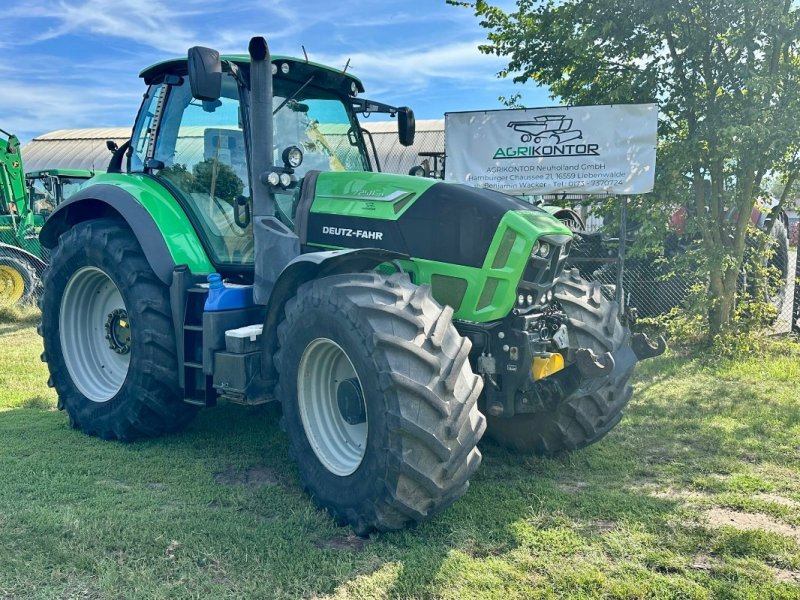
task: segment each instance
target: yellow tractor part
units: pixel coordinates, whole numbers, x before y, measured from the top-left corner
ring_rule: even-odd
[[[559,353],[554,353],[547,357],[534,357],[531,368],[531,375],[533,380],[536,381],[549,376],[565,368],[564,357]]]
[[[0,265],[0,306],[10,306],[15,304],[23,297],[25,289],[23,275],[11,266],[5,265]]]

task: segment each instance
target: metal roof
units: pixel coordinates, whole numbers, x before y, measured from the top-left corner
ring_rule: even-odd
[[[23,166],[27,172],[58,168],[104,171],[112,155],[106,147],[106,140],[112,140],[121,145],[130,137],[131,131],[129,127],[72,129],[58,130],[38,136],[22,147]],[[420,164],[419,152],[444,152],[444,120],[417,120],[415,142],[411,147],[401,146],[398,141],[396,121],[372,121],[362,118],[361,125],[372,133],[383,172],[406,174],[411,167]]]
[[[40,171],[50,169],[81,169],[99,171],[105,171],[112,154],[106,146],[106,140],[113,140],[119,145],[130,137],[131,131],[130,127],[118,128],[65,129],[47,133],[33,139],[22,147],[22,160],[26,172]]]

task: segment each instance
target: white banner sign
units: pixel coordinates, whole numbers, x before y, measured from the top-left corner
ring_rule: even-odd
[[[580,193],[585,194],[638,194],[652,191],[654,185],[657,126],[657,105],[653,104],[545,108],[449,113],[445,115],[446,180],[518,194]]]

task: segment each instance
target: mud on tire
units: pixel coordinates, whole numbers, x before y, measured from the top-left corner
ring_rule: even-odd
[[[397,274],[389,277],[375,273],[333,275],[304,284],[286,306],[284,319],[278,327],[279,347],[275,359],[279,375],[277,394],[282,403],[291,454],[298,466],[301,483],[317,505],[330,511],[340,524],[350,524],[360,536],[372,530],[396,530],[441,511],[463,495],[482,457],[476,446],[485,429],[485,419],[476,406],[484,381],[472,372],[468,359],[471,342],[459,335],[452,324],[452,308],[440,306],[432,297],[428,286],[413,286],[407,275]],[[349,474],[337,475],[322,463],[305,429],[298,394],[298,368],[306,350],[321,340],[331,341],[346,354],[361,384],[367,431],[362,457]]]
[[[39,330],[44,342],[43,361],[47,362],[50,373],[48,384],[57,390],[60,408],[67,410],[71,426],[88,434],[107,439],[131,440],[142,437],[150,437],[180,429],[195,415],[196,408],[183,402],[178,382],[176,352],[169,300],[168,289],[153,273],[134,235],[123,222],[110,219],[99,219],[78,224],[61,235],[44,276],[44,294],[40,302],[43,320]],[[119,389],[112,397],[101,401],[89,399],[75,383],[65,360],[61,331],[62,299],[68,284],[75,274],[88,269],[103,274],[115,284],[124,303],[130,328],[129,366]],[[104,323],[87,323],[77,333],[104,328]],[[81,363],[71,362],[74,368]]]
[[[633,371],[633,364],[627,370],[601,378],[583,380],[577,390],[567,396],[552,410],[505,418],[488,417],[487,436],[504,446],[518,451],[546,455],[553,455],[587,446],[601,439],[621,420],[624,408],[632,396],[630,381]],[[581,278],[576,268],[564,273],[555,284],[554,293],[567,315],[571,348],[590,348],[598,355],[616,350],[629,342],[630,332],[617,318],[617,303],[606,299],[598,282],[588,282]],[[581,376],[576,367],[572,366],[575,378]]]

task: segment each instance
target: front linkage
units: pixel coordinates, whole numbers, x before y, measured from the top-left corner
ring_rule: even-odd
[[[636,362],[662,354],[666,346],[662,337],[654,344],[642,333],[632,333],[617,318],[617,304],[604,296],[599,285],[582,280],[576,269],[562,274],[546,297],[552,300],[522,314],[516,310],[504,320],[491,324],[457,323],[460,332],[473,340],[473,365],[486,381],[481,409],[489,418],[489,435],[502,444],[518,449],[551,454],[584,446],[599,439],[597,429],[618,421],[629,396],[628,381]],[[580,422],[586,433],[576,439],[557,429],[564,419]],[[543,447],[537,432],[549,428],[550,443]],[[586,401],[597,404],[588,414],[584,409]]]

